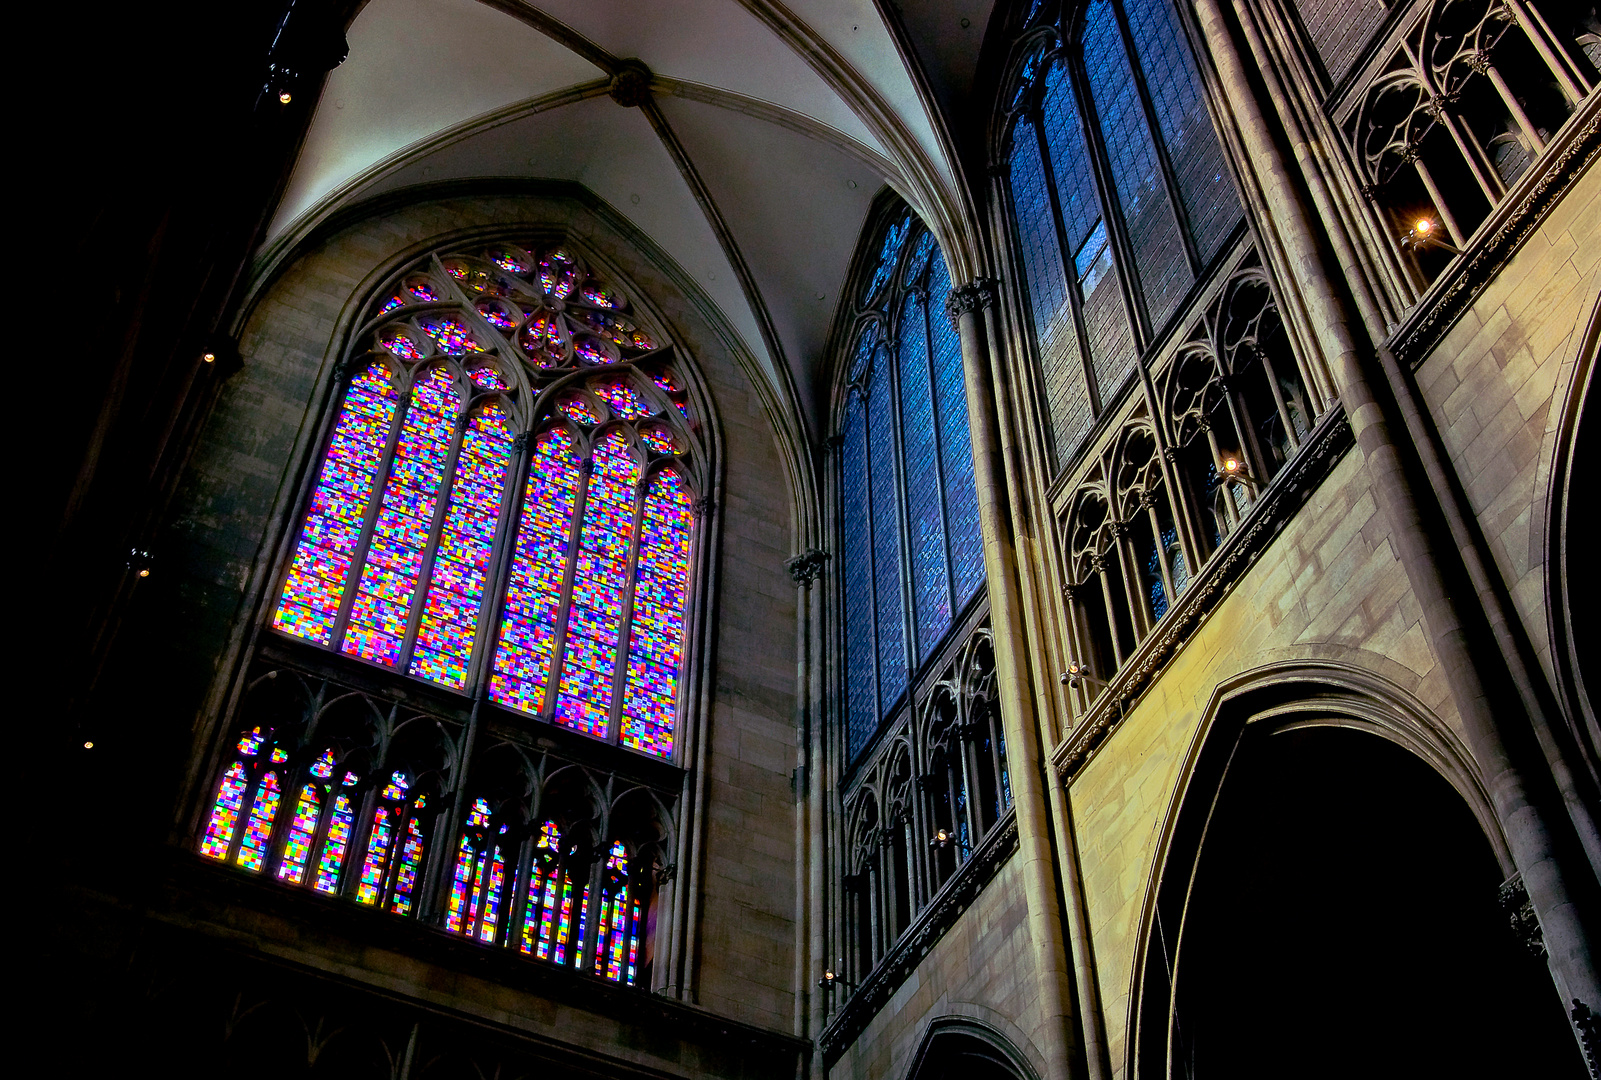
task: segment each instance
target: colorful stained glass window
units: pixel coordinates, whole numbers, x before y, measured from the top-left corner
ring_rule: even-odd
[[[629,383],[622,378],[596,380],[590,388],[609,404],[616,415],[622,418],[629,419],[651,415],[655,411]]]
[[[227,858],[237,828],[245,790],[249,784],[244,762],[234,762],[222,777],[200,851],[203,856],[221,860]]]
[[[314,843],[322,805],[317,784],[308,783],[302,787],[296,806],[284,852],[276,873],[277,878],[292,884],[299,884],[303,879]]]
[[[448,316],[426,316],[418,319],[417,325],[435,341],[439,350],[450,355],[461,355],[470,351],[478,351],[482,348],[476,341],[467,326],[459,319]]]
[[[319,891],[330,894],[337,893],[345,857],[351,836],[355,811],[350,796],[342,790],[335,796],[332,815],[323,846],[314,886]]]
[[[638,956],[638,908],[630,896],[626,850],[621,842],[615,842],[612,847],[602,872],[601,897],[594,966],[595,973],[600,974],[612,981],[632,984],[636,979]]]
[[[425,851],[426,842],[421,823],[415,812],[407,817],[405,838],[402,845],[399,862],[395,873],[391,911],[403,915],[410,914],[415,904],[414,894]],[[420,797],[414,809],[420,810],[425,802]]]
[[[693,521],[688,491],[676,471],[664,470],[651,479],[643,505],[638,557],[633,590],[622,742],[633,748],[667,758],[672,754],[676,699],[683,653],[684,612],[687,594],[690,540]]]
[[[541,435],[535,447],[525,494],[522,523],[516,541],[490,689],[491,699],[527,713],[542,713],[554,654],[582,463],[576,451],[576,439],[564,428],[554,428]]]
[[[614,429],[595,449],[587,489],[567,623],[564,655],[554,714],[556,723],[598,738],[605,738],[609,728],[622,609],[634,530],[634,493],[640,469],[624,435]]]
[[[574,888],[562,860],[560,831],[554,821],[545,821],[539,828],[530,875],[520,947],[523,953],[561,965],[566,963],[575,944],[572,940]]]
[[[470,370],[468,374],[475,387],[481,390],[490,390],[494,391],[510,389],[509,385],[496,369],[487,365],[483,365]]]
[[[504,824],[494,833],[489,808],[485,800],[477,799],[469,812],[465,831],[460,842],[446,914],[446,929],[488,942],[495,941],[505,884],[506,868],[501,837],[507,830]]]
[[[653,451],[658,454],[669,455],[677,453],[679,449],[678,444],[669,428],[657,426],[647,426],[639,429],[640,440]]]
[[[410,673],[455,689],[464,688],[476,638],[511,457],[511,435],[500,406],[491,401],[469,418],[458,453],[448,509],[435,551],[431,583],[421,618],[410,668]]]
[[[335,426],[273,620],[274,628],[321,645],[330,645],[365,524],[376,478],[386,450],[398,398],[385,368],[374,363],[351,380]]]
[[[903,274],[897,278],[879,264],[885,284],[867,290],[879,299],[859,335],[850,361],[853,386],[841,418],[841,570],[844,580],[846,739],[848,758],[858,756],[899,701],[905,700],[912,673],[947,640],[956,619],[983,585],[984,575],[961,354],[957,334],[944,314],[952,286],[939,247],[919,222],[896,241],[895,252],[912,245]],[[881,257],[896,261],[887,248]]]
[[[258,784],[237,859],[240,866],[253,872],[261,870],[267,855],[281,794],[278,777],[275,772],[267,772]]]
[[[575,393],[563,394],[557,403],[562,412],[579,423],[591,426],[599,424],[600,418],[596,411],[584,397]]]

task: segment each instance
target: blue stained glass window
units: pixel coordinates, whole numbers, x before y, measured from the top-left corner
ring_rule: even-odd
[[[952,284],[937,244],[920,226],[913,224],[897,244],[911,245],[912,255],[892,287],[886,279],[878,304],[849,357],[852,387],[840,419],[841,513],[840,560],[844,598],[846,731],[848,758],[857,758],[908,688],[913,670],[938,650],[951,631],[956,615],[977,595],[985,580],[960,342],[946,310]]]
[[[1181,301],[1193,279],[1155,145],[1110,0],[1095,0],[1086,19],[1082,37],[1087,75],[1129,240],[1152,327],[1160,327]]]
[[[901,528],[899,516],[891,374],[885,364],[870,382],[868,412],[872,521],[880,700],[881,707],[888,708],[906,688],[907,671],[900,549]]]
[[[936,476],[940,466],[929,363],[929,354],[922,297],[912,292],[903,304],[899,346],[902,429],[906,464],[913,595],[919,662],[936,646],[951,620],[951,603],[943,511],[940,486],[918,480]]]
[[[848,751],[853,759],[870,739],[879,721],[876,682],[871,526],[868,486],[867,426],[864,406],[858,395],[853,395],[844,423],[842,453],[842,555],[846,642],[846,680]]]
[[[1195,243],[1202,264],[1208,263],[1218,252],[1239,216],[1238,196],[1202,98],[1200,76],[1171,0],[1124,0],[1130,29]]]

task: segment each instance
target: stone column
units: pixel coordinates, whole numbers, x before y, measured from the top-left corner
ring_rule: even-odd
[[[995,283],[982,278],[952,291],[947,306],[960,338],[980,522],[983,538],[996,666],[996,684],[1013,767],[1011,775],[1035,980],[1035,992],[1042,1024],[1036,1040],[1045,1060],[1045,1080],[1070,1080],[1075,1028],[1071,1013],[1067,966],[1044,778],[1045,764],[1032,711],[1025,631],[1005,481],[1005,469],[982,310],[996,304]]]
[[[1578,847],[1513,686],[1506,657],[1497,649],[1483,610],[1464,600],[1474,593],[1431,490],[1412,479],[1421,470],[1406,439],[1396,437],[1396,403],[1385,393],[1386,381],[1341,291],[1326,266],[1316,223],[1301,197],[1301,181],[1282,152],[1253,92],[1246,60],[1236,45],[1220,0],[1194,0],[1196,18],[1271,211],[1270,227],[1284,245],[1299,291],[1345,409],[1377,501],[1388,522],[1396,552],[1422,610],[1424,625],[1517,869],[1528,892],[1543,933],[1549,964],[1563,1002],[1580,1001],[1591,1008],[1601,1001],[1601,983],[1590,938],[1591,911],[1581,909],[1595,888],[1594,876],[1568,853]],[[1234,8],[1259,63],[1267,63],[1267,50],[1241,0],[1234,0]]]
[[[796,789],[797,906],[795,1035],[813,1041],[809,1075],[819,1080],[826,1074],[817,1044],[826,1020],[825,991],[815,985],[827,965],[824,858],[824,793],[825,787],[823,737],[823,589],[815,586],[830,555],[813,547],[785,563],[797,588],[799,690]]]

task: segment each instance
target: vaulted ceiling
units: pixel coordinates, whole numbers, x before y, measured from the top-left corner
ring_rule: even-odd
[[[848,263],[872,198],[887,183],[909,201],[948,245],[963,224],[961,182],[943,111],[968,91],[993,0],[934,0],[916,4],[893,26],[872,0],[574,0],[369,0],[349,30],[350,57],[332,73],[268,238],[267,250],[280,252],[342,208],[372,196],[416,185],[477,178],[548,178],[579,182],[656,241],[721,309],[777,392],[816,433],[826,404],[818,399],[818,365]],[[650,73],[651,104],[645,109],[623,106],[607,91],[626,60],[641,61]]]

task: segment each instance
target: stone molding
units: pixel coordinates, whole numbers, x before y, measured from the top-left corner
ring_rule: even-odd
[[[994,278],[980,277],[965,285],[952,289],[947,298],[946,305],[946,312],[954,328],[963,315],[996,306],[998,302],[999,284]]]
[[[808,587],[822,574],[825,564],[831,557],[830,553],[817,548],[811,548],[787,560],[785,566],[797,587]]]

